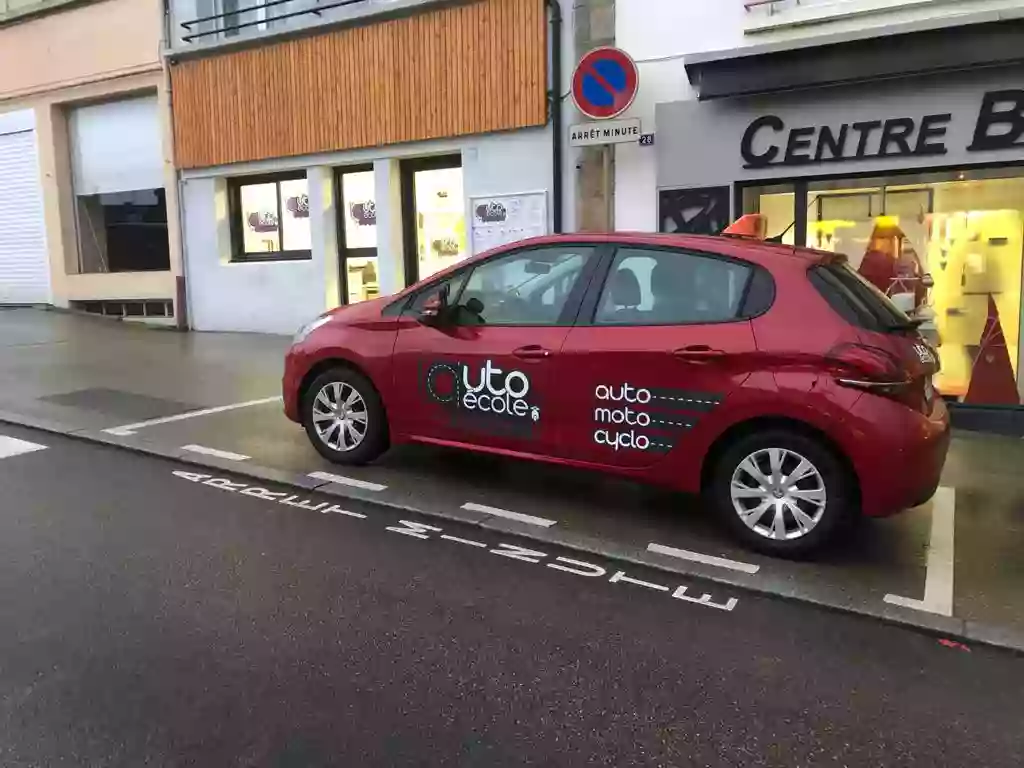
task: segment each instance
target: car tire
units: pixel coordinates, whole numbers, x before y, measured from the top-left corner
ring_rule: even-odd
[[[329,370],[317,377],[308,388],[302,406],[303,425],[314,448],[325,458],[334,463],[346,465],[358,465],[372,462],[388,449],[389,431],[385,410],[380,395],[370,380],[359,372],[340,366]],[[339,397],[344,405],[341,409],[336,408],[334,400]],[[331,415],[335,416],[338,423],[331,422]]]
[[[845,466],[823,442],[797,432],[785,430],[771,430],[747,435],[728,446],[715,466],[709,492],[711,502],[732,532],[746,547],[776,557],[803,558],[819,551],[835,539],[854,517],[853,486]],[[782,527],[780,531],[777,511],[782,508]],[[779,472],[771,473],[773,461],[779,465]],[[760,479],[756,478],[751,469],[759,472]]]

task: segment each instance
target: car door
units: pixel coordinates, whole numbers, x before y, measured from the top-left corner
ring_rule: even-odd
[[[755,268],[745,262],[673,248],[619,246],[602,281],[597,279],[581,310],[579,320],[566,339],[556,368],[565,416],[558,440],[561,456],[623,468],[649,468],[669,456],[685,456],[688,433],[726,404],[730,395],[746,378],[754,340],[749,320],[742,319],[741,303]]]
[[[417,310],[438,290],[435,284],[413,300],[401,321],[393,356],[394,389],[399,431],[414,440],[462,443],[539,455],[551,455],[556,447],[555,415],[548,407],[553,382],[552,369],[596,266],[595,247],[568,244],[516,249],[496,255],[451,278],[450,306],[440,321],[425,325]]]

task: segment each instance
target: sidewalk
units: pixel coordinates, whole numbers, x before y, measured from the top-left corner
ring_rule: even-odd
[[[261,481],[367,499],[385,506],[499,529],[535,540],[538,547],[558,545],[708,580],[710,593],[726,584],[1024,651],[1024,497],[1024,440],[956,432],[939,495],[930,504],[888,519],[866,521],[858,533],[816,561],[796,563],[757,556],[736,546],[697,499],[599,474],[422,446],[398,446],[367,467],[338,467],[325,462],[308,443],[303,429],[284,418],[280,401],[280,377],[288,338],[244,334],[182,333],[148,329],[81,316],[33,310],[0,310],[0,419],[191,463],[207,476],[241,475]]]
[[[285,337],[244,334],[181,333],[170,330],[158,330],[80,315],[30,309],[0,309],[0,410],[87,429],[104,428],[120,423],[147,420],[198,409],[280,395],[284,353],[290,340]]]

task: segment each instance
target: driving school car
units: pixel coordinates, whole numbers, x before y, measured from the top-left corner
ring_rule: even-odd
[[[704,495],[736,536],[752,549],[783,556],[805,555],[837,536],[855,515],[886,516],[925,502],[935,492],[950,440],[948,413],[931,383],[940,361],[909,318],[837,255],[740,237],[608,233],[551,236],[524,241],[469,259],[398,294],[330,311],[301,330],[287,354],[283,386],[286,415],[304,427],[315,449],[340,465],[369,463],[397,442],[450,446],[595,470]]]

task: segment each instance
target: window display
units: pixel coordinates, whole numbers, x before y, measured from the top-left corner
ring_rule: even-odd
[[[375,175],[372,169],[364,170],[343,169],[339,173],[341,192],[341,210],[343,233],[341,256],[344,291],[343,300],[347,305],[375,298],[380,295],[377,252],[378,235],[375,190]]]
[[[304,174],[300,176],[293,175],[232,180],[229,184],[232,213],[233,243],[233,261],[269,260],[311,257],[311,236],[308,183]]]
[[[467,245],[462,168],[456,167],[416,171],[413,177],[418,265],[418,278],[423,279],[466,258],[470,254]]]
[[[1022,261],[1024,256],[1024,176],[1011,178],[1009,170],[950,172],[808,183],[807,246],[846,254],[853,268],[921,322],[921,332],[940,352],[942,370],[935,378],[935,387],[944,395],[971,404],[1019,405]],[[776,189],[746,189],[743,202],[748,212],[761,212],[769,216],[769,235],[778,235],[795,217],[793,193]],[[792,227],[782,241],[793,243]]]

